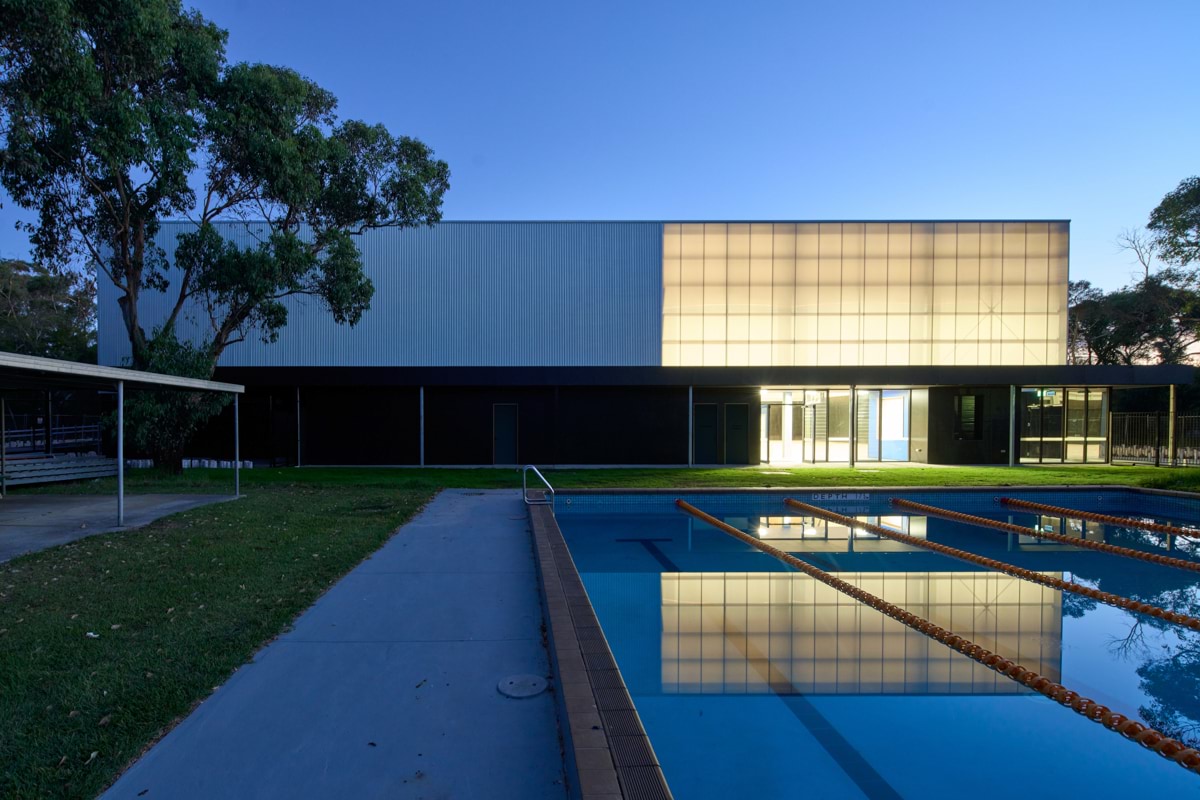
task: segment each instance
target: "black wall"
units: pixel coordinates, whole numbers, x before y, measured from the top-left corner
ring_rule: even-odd
[[[739,463],[760,464],[760,432],[761,424],[760,409],[761,397],[758,387],[741,388],[714,388],[694,389],[693,401],[696,405],[707,404],[716,404],[717,441],[715,448],[717,457],[714,463],[723,464],[735,464],[729,457],[738,450],[731,449],[726,438],[727,405],[742,404],[747,406],[747,441],[742,451],[748,455],[748,460]],[[698,464],[701,451],[705,449],[697,444],[696,451]],[[686,429],[687,421],[685,416],[683,421],[684,429],[683,438],[686,442]],[[686,451],[682,460],[674,463],[687,463]]]
[[[929,446],[928,463],[959,465],[1009,464],[1009,389],[1005,387],[929,388],[928,426]],[[979,439],[959,440],[955,438],[954,423],[954,398],[958,395],[978,395],[982,397],[982,423]]]
[[[654,387],[427,387],[425,391],[425,461],[427,465],[476,465],[493,463],[493,405],[510,402],[518,406],[518,459],[523,463],[552,464],[685,464],[687,460],[687,389]],[[301,463],[308,465],[417,465],[420,458],[418,386],[301,386]],[[286,466],[296,462],[296,387],[249,387],[240,400],[241,458]],[[231,405],[199,431],[186,451],[188,457],[227,459],[233,458],[233,414]],[[757,400],[750,410],[752,454],[757,458]],[[713,398],[747,398],[747,393],[716,391]]]
[[[323,464],[417,464],[419,459],[418,389],[405,387],[301,387],[300,417],[301,421],[301,463],[306,465]]]
[[[564,387],[558,391],[557,460],[553,463],[568,464],[686,464],[688,451],[687,390],[637,387]]]
[[[240,455],[241,459],[281,466],[295,465],[296,461],[296,390],[294,386],[278,387],[248,386],[245,393],[239,397]],[[233,405],[231,401],[222,411],[199,430],[185,449],[185,456],[191,458],[233,459],[234,455],[234,436]]]
[[[640,464],[687,463],[687,413],[686,390],[637,387],[431,387],[426,389],[426,464],[460,465],[493,463],[492,438],[493,404],[514,403],[518,405],[518,460],[524,463],[553,464]]]
[[[425,452],[427,465],[476,465],[493,463],[493,404],[514,403],[518,405],[518,460],[527,463],[553,463],[554,390],[550,388],[498,387],[428,387],[425,392]]]

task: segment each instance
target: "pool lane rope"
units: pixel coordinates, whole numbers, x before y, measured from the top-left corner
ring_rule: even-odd
[[[1031,689],[1177,764],[1194,773],[1200,774],[1200,751],[1143,724],[1127,717],[1015,663],[925,619],[776,548],[714,517],[678,498],[675,503],[680,509],[803,573],[941,643],[1002,675]]]
[[[1200,573],[1200,563],[1153,553],[1146,552],[1076,537],[1029,528],[923,504],[900,498],[890,498],[891,504],[896,507],[983,527],[1014,533],[1025,536],[1031,536],[1157,564]]]
[[[920,538],[889,528],[869,523],[789,498],[783,501],[789,506],[810,515],[862,530],[897,541],[981,566],[1038,584],[1084,596],[1115,607],[1144,614],[1184,626],[1195,631],[1200,631],[1200,618],[1174,612],[1164,608],[1069,581],[1049,576],[1011,564]]]
[[[1077,510],[1007,497],[1003,497],[998,500],[1002,505],[1011,507],[1037,511],[1056,516],[1086,520],[1161,533],[1171,536],[1200,537],[1200,530],[1191,529],[1105,514]]]

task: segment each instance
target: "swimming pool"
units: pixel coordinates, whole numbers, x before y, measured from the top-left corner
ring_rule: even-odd
[[[1041,573],[1195,616],[1200,615],[1200,574],[1058,542],[899,510],[888,501],[895,496],[1019,525],[1200,563],[1196,540],[1176,539],[1169,552],[1162,534],[1011,509],[999,504],[1002,497],[1200,527],[1200,503],[1190,498],[1130,491],[988,489],[967,491],[788,491],[709,493],[565,494],[558,499],[556,517],[668,782],[676,797],[939,797],[982,791],[1036,797],[1081,793],[1200,796],[1200,777],[675,508],[676,496],[745,532],[1120,712],[1195,746],[1200,738],[1200,635],[1186,628],[948,557],[801,513],[783,504],[787,497]]]

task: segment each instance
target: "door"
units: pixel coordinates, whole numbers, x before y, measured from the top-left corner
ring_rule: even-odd
[[[693,459],[695,464],[715,464],[720,463],[719,455],[720,433],[718,414],[718,406],[714,404],[694,404],[694,442]]]
[[[748,413],[748,404],[726,404],[725,409],[725,439],[726,453],[725,464],[749,464]]]
[[[518,465],[518,404],[493,404],[493,463],[497,465]]]

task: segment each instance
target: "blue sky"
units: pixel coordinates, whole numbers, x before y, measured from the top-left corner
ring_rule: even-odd
[[[203,0],[193,5],[230,32],[229,57],[292,66],[339,96],[341,115],[385,123],[391,130],[424,138],[452,168],[452,186],[444,207],[446,219],[726,219],[1071,218],[1073,275],[1111,289],[1127,283],[1134,267],[1114,243],[1122,228],[1141,225],[1164,194],[1200,168],[1197,148],[1200,114],[1199,2],[824,3],[379,3],[296,0]],[[27,244],[10,223],[24,214],[7,202],[0,212],[0,254],[23,255]]]

